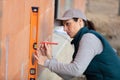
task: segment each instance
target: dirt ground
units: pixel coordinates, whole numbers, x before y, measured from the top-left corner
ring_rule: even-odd
[[[119,4],[119,0],[86,0],[88,1],[87,3],[87,7],[86,12],[88,19],[93,21],[95,24],[97,31],[103,34],[109,41],[112,46],[118,51],[118,52],[120,56],[120,16],[118,16],[118,10]]]

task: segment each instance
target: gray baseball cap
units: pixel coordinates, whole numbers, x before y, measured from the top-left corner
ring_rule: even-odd
[[[76,9],[70,9],[66,11],[65,12],[62,17],[55,20],[55,25],[58,26],[62,26],[62,21],[67,20],[74,18],[80,18],[86,21],[88,19],[86,17],[80,10]]]

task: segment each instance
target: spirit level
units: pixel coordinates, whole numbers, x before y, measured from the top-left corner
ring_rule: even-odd
[[[31,8],[30,21],[30,39],[29,52],[29,66],[28,70],[29,68],[28,75],[28,80],[36,80],[37,76],[37,61],[36,63],[35,59],[33,55],[35,54],[36,48],[35,49],[36,46],[35,45],[38,41],[38,21],[39,17],[38,19],[39,15],[39,8],[37,7],[33,7]]]

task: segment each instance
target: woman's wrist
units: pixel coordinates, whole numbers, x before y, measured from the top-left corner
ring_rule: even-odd
[[[52,55],[47,55],[48,59],[52,59]]]
[[[47,55],[48,59],[52,59],[52,54],[51,53],[47,53]]]
[[[48,59],[44,62],[44,66],[48,68],[49,67],[50,59]]]

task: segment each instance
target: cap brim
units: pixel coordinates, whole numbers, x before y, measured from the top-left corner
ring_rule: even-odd
[[[57,26],[63,26],[62,21],[72,19],[72,17],[62,17],[64,18],[59,18],[55,19],[54,23],[56,27]]]
[[[54,25],[57,26],[62,26],[62,21],[60,20],[55,19],[54,21]]]

